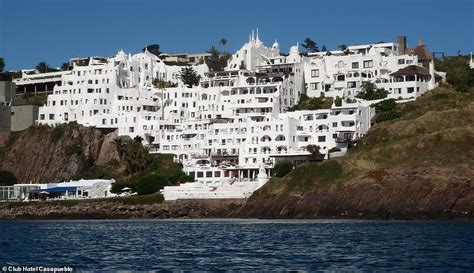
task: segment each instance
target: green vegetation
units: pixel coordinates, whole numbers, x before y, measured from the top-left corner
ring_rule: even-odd
[[[437,71],[442,71],[446,72],[447,82],[455,87],[456,90],[462,92],[474,92],[474,69],[470,69],[469,64],[469,56],[458,56],[454,57],[448,57],[435,60],[435,67]]]
[[[107,164],[101,167],[101,171],[106,175],[112,174],[111,170],[116,170],[114,178],[118,181],[112,186],[112,191],[117,193],[121,192],[123,188],[127,187],[141,195],[152,194],[157,192],[165,186],[175,185],[181,183],[194,181],[192,177],[186,175],[182,170],[182,166],[172,161],[172,155],[160,155],[150,155],[150,162],[145,170],[132,176],[127,176],[125,171],[120,172],[120,169],[127,169],[122,164],[118,163],[118,166],[112,167],[110,163]]]
[[[379,123],[371,128],[366,136],[358,141],[355,147],[349,150],[346,156],[332,159],[319,163],[301,164],[282,178],[273,178],[263,187],[254,194],[252,198],[262,198],[274,195],[296,195],[318,190],[322,187],[335,186],[350,181],[356,184],[359,178],[370,177],[381,179],[389,173],[398,172],[402,173],[420,170],[431,175],[430,179],[436,183],[449,183],[454,175],[472,173],[472,166],[474,162],[474,133],[472,125],[474,121],[474,92],[459,92],[448,86],[444,86],[435,89],[411,102],[396,105],[394,100],[384,100],[374,105],[377,110],[380,119]],[[396,118],[384,121],[380,118],[380,114],[388,115],[393,114]]]
[[[388,94],[388,91],[387,91],[382,88],[381,89],[377,88],[376,87],[374,83],[366,81],[367,82],[362,82],[361,91],[355,97],[360,98],[366,100],[376,100],[385,98]]]
[[[375,120],[377,123],[389,120],[395,119],[400,117],[400,113],[396,111],[397,105],[395,99],[387,99],[372,105],[374,108],[375,106],[376,113]]]
[[[0,186],[9,186],[14,185],[17,181],[17,179],[14,174],[8,171],[1,171],[0,169]]]
[[[330,109],[333,103],[333,98],[329,97],[328,98],[324,97],[320,97],[310,98],[307,95],[303,94],[301,96],[298,104],[288,108],[288,111],[308,110],[329,109]]]
[[[160,48],[159,44],[152,44],[150,45],[149,45],[142,49],[143,53],[146,50],[151,53],[159,57],[160,53],[161,55]]]
[[[222,51],[217,50],[213,45],[210,50],[206,51],[212,55],[205,61],[210,71],[216,72],[219,71],[223,71],[227,64],[228,59],[231,57],[231,54],[225,51],[220,52]]]
[[[224,49],[227,43],[227,39],[223,38],[221,38],[219,42],[220,46],[221,45]]]
[[[338,46],[339,49],[344,52],[344,50],[345,52],[348,46],[344,44],[342,44]]]
[[[36,69],[37,69],[39,73],[45,73],[57,71],[57,70],[50,67],[47,63],[43,61],[43,62],[38,63],[37,67],[36,65]]]
[[[62,125],[58,125],[55,127],[54,128],[52,132],[51,137],[52,142],[56,143],[57,142],[62,138],[67,129],[67,127],[61,124]]]
[[[337,96],[334,102],[335,106],[342,106],[342,98],[338,96]]]
[[[276,163],[274,167],[275,176],[278,177],[283,177],[289,173],[293,168],[293,163],[290,161],[284,160]]]
[[[273,178],[263,187],[256,192],[252,197],[261,197],[276,194],[284,195],[284,194],[308,192],[312,190],[332,184],[339,181],[343,178],[343,169],[341,164],[336,160],[330,160],[322,163],[308,163],[300,165],[292,171],[282,178]]]
[[[182,67],[180,73],[180,77],[184,84],[189,88],[190,88],[193,86],[197,86],[199,83],[200,79],[200,75],[198,75],[196,71],[190,66],[185,66],[187,67]]]
[[[0,81],[12,81],[12,79],[17,78],[21,78],[21,71],[17,72],[4,71],[5,66],[5,62],[4,58],[0,57]]]
[[[156,88],[161,89],[162,89],[173,87],[177,87],[177,84],[175,84],[169,81],[165,81],[161,79],[157,78],[153,79],[153,84]]]
[[[322,161],[324,158],[324,154],[321,154],[320,151],[320,146],[316,145],[309,144],[306,148],[309,153],[310,153],[309,158],[308,158],[310,162],[313,161]]]
[[[134,175],[145,171],[151,162],[152,160],[151,156],[148,149],[143,146],[141,142],[133,141],[128,141],[125,147],[125,151],[123,151],[123,159],[126,165],[126,173],[130,175]]]
[[[317,52],[319,52],[319,49],[316,42],[309,38],[305,38],[302,44],[301,45],[308,53]]]

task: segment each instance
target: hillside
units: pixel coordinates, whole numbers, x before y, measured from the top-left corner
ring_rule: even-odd
[[[41,126],[33,126],[26,130],[18,132],[11,133],[4,146],[0,148],[0,170],[10,171],[15,175],[19,182],[24,183],[31,182],[35,183],[58,182],[63,180],[70,179],[84,170],[95,164],[101,164],[117,157],[117,153],[110,143],[116,137],[115,133],[105,133],[92,127],[86,127],[80,126],[74,123],[64,125],[55,127]]]
[[[460,216],[464,215],[471,216],[474,211],[474,106],[474,94],[470,92],[458,92],[447,86],[436,89],[421,97],[416,101],[397,106],[396,111],[398,118],[380,123],[371,128],[367,136],[360,140],[354,148],[345,157],[326,161],[321,164],[307,164],[300,166],[281,179],[274,178],[252,196],[251,200],[235,214],[242,217],[284,218],[291,217],[300,217],[305,218],[342,216],[405,217],[419,217],[425,215],[444,217],[455,215]]]

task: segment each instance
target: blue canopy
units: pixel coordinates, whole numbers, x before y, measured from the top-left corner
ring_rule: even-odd
[[[75,191],[80,187],[75,187],[71,186],[69,187],[54,187],[46,189],[40,189],[30,191],[32,192],[38,192],[36,193],[42,192],[46,192],[50,193],[55,192]]]

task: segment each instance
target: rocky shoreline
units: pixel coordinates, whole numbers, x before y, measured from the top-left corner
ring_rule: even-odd
[[[241,207],[245,202],[245,200],[239,199],[231,199],[227,200],[183,200],[151,204],[138,204],[134,205],[122,204],[114,201],[86,202],[82,202],[72,205],[58,203],[48,202],[21,204],[0,204],[0,219],[151,219],[156,218],[160,219],[179,218],[222,218],[227,216],[232,209]]]
[[[436,207],[420,207],[415,210],[412,206],[397,210],[388,207],[381,209],[376,206],[371,209],[355,206],[350,208],[345,204],[339,205],[332,203],[322,204],[326,199],[320,199],[322,193],[313,193],[302,196],[276,196],[265,199],[193,200],[182,200],[151,204],[126,205],[111,201],[89,202],[80,202],[74,205],[70,205],[46,202],[30,204],[0,204],[0,220],[11,219],[51,220],[66,219],[70,220],[91,219],[205,219],[228,218],[255,219],[349,219],[388,220],[396,219],[405,220],[474,220],[474,210],[467,210],[454,207],[443,209]],[[327,196],[331,197],[326,191]]]

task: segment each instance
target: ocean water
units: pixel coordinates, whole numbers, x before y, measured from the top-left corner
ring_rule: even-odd
[[[0,266],[17,265],[70,266],[77,270],[241,270],[249,271],[260,270],[303,270],[307,271],[330,270],[420,270],[463,271],[474,272],[474,222],[401,221],[290,220],[286,221],[272,220],[109,220],[59,221],[16,221],[0,221]]]

